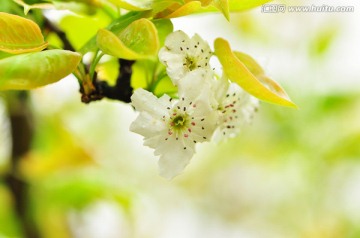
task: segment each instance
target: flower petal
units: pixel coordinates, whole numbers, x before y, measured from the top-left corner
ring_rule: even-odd
[[[163,144],[157,148],[157,152],[161,155],[158,163],[159,167],[159,174],[163,177],[168,178],[166,179],[171,179],[182,172],[191,159],[195,151],[194,148],[186,147],[185,143],[181,143],[180,141],[175,139],[175,137],[170,137],[167,142]]]
[[[131,97],[132,104],[135,108],[136,110],[141,111],[145,111],[151,114],[152,116],[160,118],[167,113],[167,109],[166,108],[170,106],[170,100],[169,102],[170,97],[168,95],[164,95],[160,98],[159,99],[154,95],[150,92],[141,88],[137,89],[137,91],[136,89]]]
[[[152,115],[145,111],[142,111],[136,119],[130,126],[130,131],[137,133],[145,137],[146,138],[152,137],[157,135],[163,131],[166,131],[166,126],[164,122],[163,121],[153,117]]]
[[[206,115],[208,112],[213,111],[213,108],[216,107],[216,102],[213,91],[211,85],[213,79],[213,75],[211,71],[200,69],[189,72],[184,78],[179,81],[178,89],[180,98],[184,97],[189,101],[193,101],[192,106],[196,106],[195,115]]]
[[[178,30],[168,35],[168,36],[165,41],[165,47],[168,51],[174,53],[181,54],[185,53],[181,49],[180,47],[186,47],[190,45],[190,39],[187,34],[180,30]],[[160,54],[159,57],[161,58]]]

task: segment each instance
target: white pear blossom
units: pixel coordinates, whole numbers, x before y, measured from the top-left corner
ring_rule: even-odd
[[[210,58],[213,54],[207,42],[202,39],[199,35],[195,34],[191,39],[183,32],[179,30],[174,32],[167,36],[164,47],[160,49],[159,54],[159,58],[162,63],[166,66],[167,73],[172,80],[174,85],[178,85],[178,81],[184,77],[187,73],[193,71],[197,69],[210,69],[210,65],[209,62]]]
[[[131,98],[132,104],[140,113],[136,120],[130,125],[130,130],[144,136],[144,145],[154,149],[154,154],[160,156],[159,163],[160,175],[170,179],[182,172],[194,154],[197,143],[208,141],[212,139],[219,140],[236,136],[243,125],[250,122],[258,106],[259,101],[241,89],[239,85],[230,82],[225,74],[219,79],[215,79],[215,73],[211,68],[209,62],[212,53],[208,44],[196,34],[190,39],[183,31],[177,31],[172,33],[166,38],[165,45],[159,52],[159,59],[166,66],[166,70],[174,85],[178,87],[178,99],[172,99],[167,94],[159,98],[144,89],[137,89]]]
[[[130,130],[144,136],[144,145],[149,147],[155,149],[154,154],[160,156],[159,163],[160,175],[166,178],[170,179],[180,173],[189,162],[195,152],[195,144],[210,140],[216,127],[218,119],[218,113],[213,107],[214,100],[210,83],[207,80],[208,72],[204,70],[197,70],[191,72],[181,79],[181,84],[179,84],[179,99],[173,99],[166,95],[158,98],[151,93],[143,89],[137,89],[131,98],[132,104],[140,113],[136,120],[130,125]]]
[[[218,103],[218,111],[220,115],[218,123],[218,127],[214,135],[214,140],[219,141],[223,139],[234,137],[240,132],[242,127],[247,124],[251,122],[254,114],[257,110],[259,105],[259,101],[255,98],[243,90],[238,84],[234,83],[230,83],[227,78],[224,76],[215,82],[214,91],[215,89],[215,96]]]

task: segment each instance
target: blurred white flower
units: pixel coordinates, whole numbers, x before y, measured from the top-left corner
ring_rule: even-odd
[[[234,137],[240,132],[242,127],[247,124],[250,123],[255,112],[256,112],[259,105],[259,101],[255,98],[243,90],[238,84],[229,82],[225,75],[223,77],[217,80],[214,85],[214,91],[216,99],[218,103],[218,111],[220,115],[217,129],[214,135],[214,140],[219,141],[230,137]]]
[[[149,147],[155,149],[155,155],[160,155],[159,163],[160,175],[169,179],[182,172],[185,167],[189,162],[195,152],[195,145],[200,142],[209,141],[213,135],[218,119],[218,114],[214,106],[214,99],[210,84],[207,79],[208,75],[207,71],[203,70],[197,70],[189,73],[182,79],[179,85],[179,99],[174,100],[167,95],[158,98],[151,93],[143,89],[137,89],[131,98],[132,104],[140,113],[136,120],[130,125],[130,130],[144,136],[144,145]]]
[[[190,39],[184,32],[180,31],[175,31],[167,36],[164,47],[160,49],[159,54],[159,58],[162,63],[166,66],[167,72],[172,81],[174,85],[178,85],[178,80],[182,78],[189,72],[193,71],[197,69],[210,69],[210,65],[209,62],[210,58],[213,54],[207,42],[203,40],[200,36],[196,34]]]

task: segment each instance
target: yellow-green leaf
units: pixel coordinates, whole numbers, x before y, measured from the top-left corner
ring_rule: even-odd
[[[62,50],[50,50],[39,52],[22,54],[9,57],[0,60],[0,90],[27,90],[53,83],[63,78],[73,72],[76,68],[81,59],[81,55],[74,52]]]
[[[223,70],[230,80],[238,84],[246,91],[252,95],[264,101],[284,106],[292,107],[296,108],[297,107],[291,100],[287,98],[283,95],[279,95],[276,90],[273,91],[267,87],[257,79],[255,75],[240,61],[232,51],[228,42],[221,38],[217,38],[214,43],[215,53],[223,67]],[[267,83],[271,81],[266,80]]]
[[[146,58],[155,56],[157,54],[159,47],[159,41],[158,34],[156,28],[152,22],[144,18],[142,18],[132,23],[117,35],[105,29],[98,30],[97,39],[97,43],[99,47],[104,53],[120,58],[131,60]]]
[[[169,13],[169,9],[164,10],[164,11],[157,14],[156,17],[157,18],[174,18],[183,16],[191,14],[197,12],[200,8],[201,10],[201,2],[197,1],[192,1],[183,5],[179,5],[179,7]]]
[[[242,11],[250,9],[261,5],[271,1],[272,0],[229,0],[229,8],[231,12],[234,11]]]
[[[266,76],[264,71],[262,67],[257,63],[255,59],[253,59],[250,55],[240,52],[234,51],[235,56],[244,64],[247,68],[259,81],[265,85],[271,90],[275,92],[279,95],[288,99],[289,99],[289,97],[283,88],[276,82]]]
[[[241,52],[235,51],[234,52],[233,52],[235,55],[249,70],[249,71],[257,77],[261,75],[264,75],[265,73],[262,67],[249,55]]]
[[[268,2],[272,0],[200,0],[200,3],[201,1],[203,7],[198,10],[197,12],[212,12],[220,10],[229,21],[229,12],[236,12],[248,10],[259,6]]]
[[[157,29],[160,46],[164,45],[165,40],[168,35],[173,32],[173,25],[171,21],[172,20],[166,19],[155,19],[151,22],[153,22],[156,28]]]
[[[22,0],[12,0],[15,2],[20,5],[24,8],[24,13],[26,16],[28,12],[32,9],[51,9],[55,8],[53,4],[49,3],[42,3],[28,4],[26,3]]]
[[[163,11],[168,8],[171,8],[172,5],[178,5],[178,6],[184,3],[184,1],[182,0],[153,0],[151,7],[154,14],[155,16],[158,13]]]
[[[150,0],[107,0],[112,3],[118,7],[132,11],[143,11],[151,9],[151,5],[152,1]]]
[[[2,12],[0,12],[0,50],[8,53],[15,54],[31,52],[40,51],[44,49],[47,45],[44,39],[40,29],[38,25],[32,21],[22,17]]]
[[[227,0],[213,0],[212,4],[222,12],[225,17],[228,21],[230,20],[229,5],[229,1]]]
[[[142,56],[128,48],[114,33],[105,29],[100,29],[97,34],[97,44],[102,51],[106,54],[114,56],[120,58],[131,60],[142,58]]]

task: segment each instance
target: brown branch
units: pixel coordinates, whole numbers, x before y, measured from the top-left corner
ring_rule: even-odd
[[[94,78],[89,80],[83,79],[82,84],[84,85],[80,85],[81,99],[82,102],[87,103],[100,100],[105,98],[122,101],[127,103],[131,101],[130,98],[134,89],[131,86],[131,77],[132,71],[131,67],[134,62],[129,60],[119,59],[119,75],[116,82],[115,86],[111,86],[105,81],[98,80],[95,71]],[[53,24],[46,17],[44,20],[44,27],[49,31],[56,33],[63,43],[65,50],[76,51],[67,37],[65,33]],[[88,70],[86,66],[84,70]]]
[[[68,39],[65,32],[64,32],[56,26],[48,19],[45,16],[44,19],[44,29],[48,30],[46,31],[54,32],[59,38],[62,41],[63,45],[63,49],[65,50],[74,51],[74,52],[76,51],[72,44],[71,43]]]
[[[40,236],[33,221],[29,215],[29,184],[22,180],[21,180],[17,170],[18,162],[30,149],[31,143],[33,136],[33,129],[31,120],[32,116],[27,104],[27,100],[28,96],[26,92],[19,92],[17,96],[11,104],[12,108],[10,108],[10,116],[12,140],[13,147],[12,148],[12,157],[10,171],[5,177],[5,181],[11,191],[14,201],[16,213],[23,229],[24,237],[29,238],[39,238]]]
[[[134,62],[129,60],[119,59],[119,75],[116,81],[115,86],[111,86],[105,81],[101,81],[96,79],[96,74],[94,75],[95,79],[93,81],[94,86],[94,90],[90,94],[86,94],[82,87],[80,91],[82,95],[82,102],[88,103],[106,98],[122,101],[128,103],[132,100],[130,98],[134,89],[131,86],[131,81],[132,69],[131,67]]]

